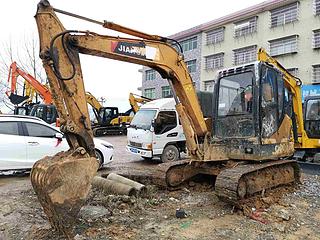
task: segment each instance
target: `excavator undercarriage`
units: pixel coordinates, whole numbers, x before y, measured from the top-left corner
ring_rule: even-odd
[[[272,160],[262,163],[258,162],[240,161],[233,160],[231,161],[212,161],[204,163],[192,162],[188,159],[173,162],[161,163],[149,171],[145,169],[145,166],[140,166],[135,163],[118,166],[114,169],[110,167],[109,171],[114,172],[132,179],[145,183],[152,183],[168,189],[179,189],[182,184],[192,179],[198,175],[202,175],[211,176],[214,181],[215,192],[220,199],[233,205],[241,207],[242,203],[247,202],[251,197],[255,197],[261,193],[267,193],[269,190],[283,186],[293,185],[300,182],[300,169],[296,161],[290,160]]]

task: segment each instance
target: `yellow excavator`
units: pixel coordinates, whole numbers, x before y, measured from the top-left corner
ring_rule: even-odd
[[[118,107],[103,107],[99,101],[88,91],[86,94],[87,103],[91,105],[96,118],[97,122],[92,122],[92,128],[94,136],[100,136],[108,134],[126,134],[127,130],[127,127],[130,123],[132,119],[132,116],[130,116],[131,109],[125,113],[120,113]]]
[[[54,101],[61,119],[61,130],[64,132],[71,149],[51,157],[47,157],[36,162],[31,171],[31,182],[41,204],[53,228],[68,237],[72,237],[71,231],[77,215],[86,198],[98,166],[95,157],[93,139],[85,96],[85,92],[80,63],[79,53],[108,58],[147,66],[159,72],[163,78],[167,79],[173,91],[176,107],[184,132],[190,159],[162,164],[164,183],[168,186],[175,186],[199,173],[216,176],[215,189],[220,198],[232,203],[237,204],[260,192],[286,184],[299,182],[300,170],[296,162],[291,159],[295,146],[306,147],[308,137],[305,133],[299,81],[292,76],[279,64],[262,50],[259,51],[259,61],[243,66],[231,68],[221,72],[216,84],[213,104],[214,114],[212,119],[204,119],[188,69],[183,59],[182,49],[179,43],[173,40],[155,35],[151,35],[110,22],[101,22],[53,8],[47,0],[42,0],[38,5],[36,19],[40,40],[40,56],[47,74]],[[103,35],[88,31],[66,30],[54,12],[65,14],[95,23],[109,29],[130,35],[136,38],[126,38]],[[291,107],[287,107],[286,103],[292,103]]]

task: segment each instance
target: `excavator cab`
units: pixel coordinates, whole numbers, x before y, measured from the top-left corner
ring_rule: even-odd
[[[51,104],[52,105],[42,104],[37,104],[32,107],[32,108],[29,115],[32,116],[38,117],[39,118],[50,124],[55,123],[56,123],[56,119],[58,118],[58,114],[55,106]]]
[[[115,118],[117,118],[119,115],[119,111],[117,107],[104,107],[99,110],[99,114],[101,121],[102,124],[106,125],[110,125],[112,120]]]
[[[225,146],[228,159],[259,160],[272,159],[277,159],[283,156],[288,156],[288,152],[294,151],[293,143],[290,143],[291,131],[292,124],[289,112],[285,106],[288,101],[287,95],[287,91],[284,86],[283,75],[279,70],[264,62],[260,61],[254,63],[226,70],[222,70],[219,74],[217,82],[215,86],[215,97],[213,127],[213,141],[218,144]]]
[[[14,115],[28,115],[28,114],[30,111],[30,106],[28,105],[26,106],[15,106],[14,109]]]

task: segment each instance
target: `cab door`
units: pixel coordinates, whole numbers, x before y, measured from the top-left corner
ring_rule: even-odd
[[[154,127],[153,148],[153,154],[156,155],[160,155],[168,142],[176,142],[180,137],[181,139],[181,133],[178,128],[178,119],[176,111],[160,111],[158,114],[157,118],[155,120]]]
[[[65,138],[59,139],[54,136],[59,132],[47,126],[43,125],[39,123],[29,122],[24,122],[24,129],[26,133],[27,153],[27,158],[30,165],[32,168],[33,163],[42,158],[46,156],[51,156],[61,151],[66,151],[64,150],[70,149]]]
[[[262,73],[261,84],[261,100],[260,104],[261,130],[262,144],[270,144],[271,141],[274,144],[279,144],[284,141],[289,141],[291,134],[291,119],[286,111],[284,106],[285,102],[285,90],[283,76],[280,72],[270,67],[263,65],[261,75]]]

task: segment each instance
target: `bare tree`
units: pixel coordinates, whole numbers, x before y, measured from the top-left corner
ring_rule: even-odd
[[[27,37],[25,36],[22,41],[18,40],[13,41],[12,38],[8,41],[1,44],[2,46],[0,50],[0,109],[4,107],[4,106],[10,109],[13,109],[13,107],[5,93],[9,88],[8,81],[7,83],[10,66],[13,61],[16,61],[20,69],[29,74],[33,76],[39,81],[44,84],[47,83],[44,70],[42,66],[42,63],[39,57],[39,44],[35,36],[31,36]],[[18,88],[22,89],[24,83],[24,79],[19,79],[17,85],[18,83]],[[2,111],[5,112],[9,109]]]

